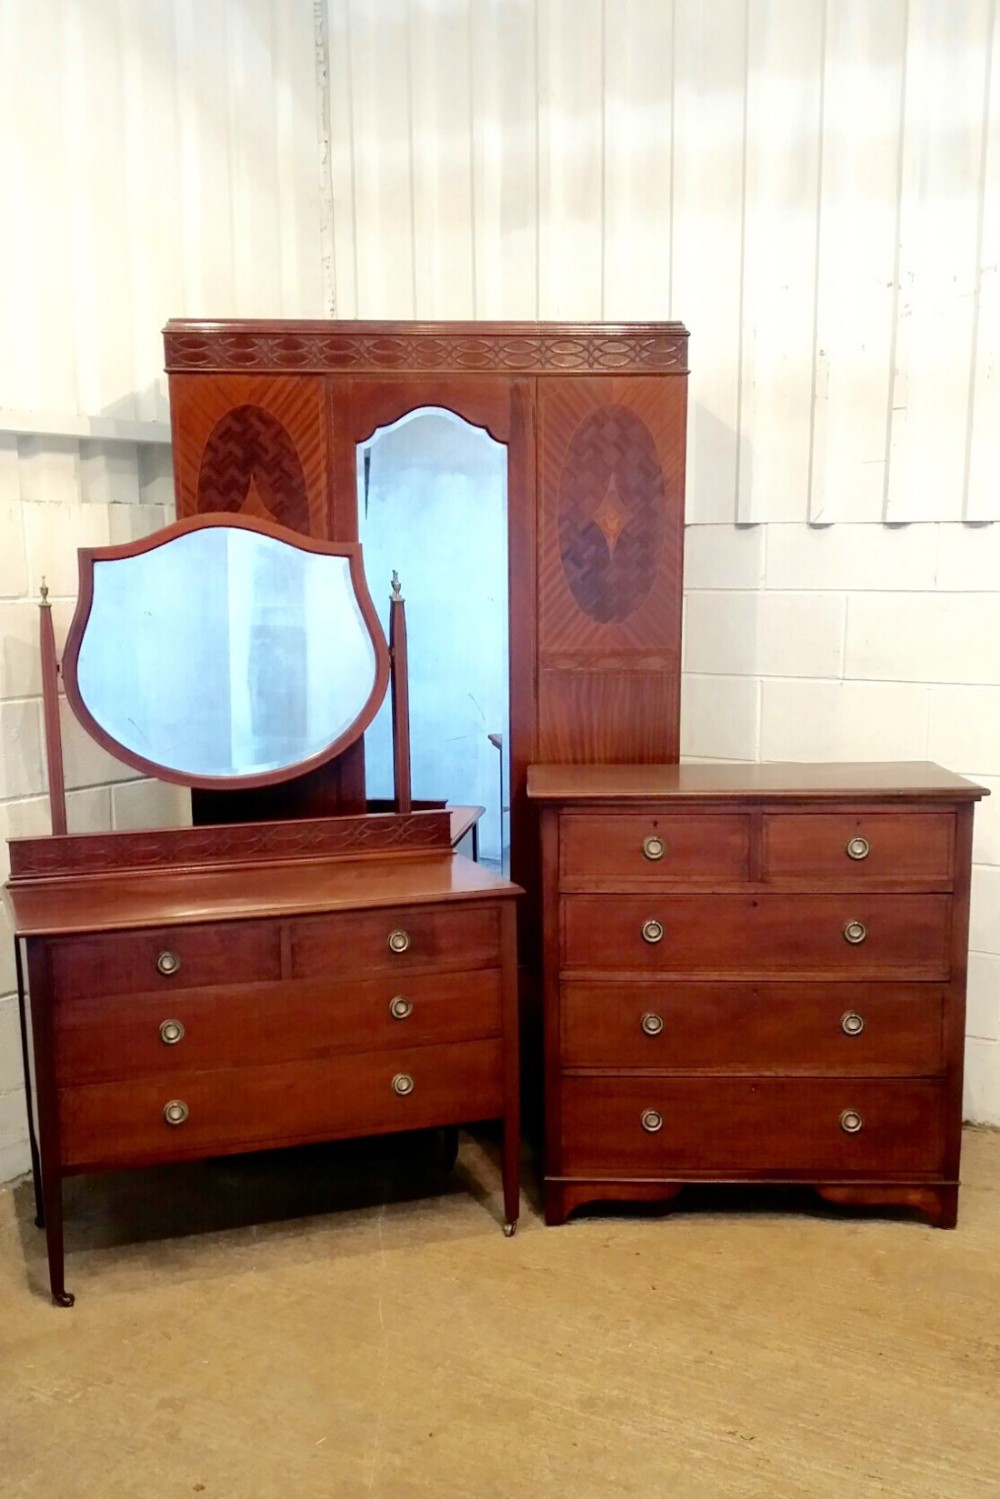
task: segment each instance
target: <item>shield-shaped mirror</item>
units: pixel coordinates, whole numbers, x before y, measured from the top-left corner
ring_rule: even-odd
[[[263,786],[306,772],[336,756],[362,735],[383,700],[389,676],[388,649],[365,581],[359,545],[316,541],[263,520],[211,513],[180,522],[134,544],[80,550],[80,594],[62,662],[67,698],[88,731],[120,759],[158,778],[196,787]]]

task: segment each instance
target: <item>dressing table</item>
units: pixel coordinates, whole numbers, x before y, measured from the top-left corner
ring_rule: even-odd
[[[392,661],[368,594],[357,544],[314,540],[252,516],[207,515],[179,522],[137,543],[80,552],[80,597],[61,666],[67,698],[87,730],[128,765],[215,796],[279,791],[289,777],[314,775],[357,745],[392,681],[397,782],[391,811],[74,836],[66,831],[50,621],[41,611],[53,837],[12,840],[8,900],[13,917],[38,1220],[46,1230],[51,1292],[61,1306],[74,1302],[64,1283],[62,1181],[69,1173],[129,1168],[348,1137],[503,1120],[504,1231],[513,1234],[518,1216],[519,1158],[515,885],[451,850],[453,831],[466,831],[475,815],[413,807],[408,784],[404,615],[398,589],[391,610]]]

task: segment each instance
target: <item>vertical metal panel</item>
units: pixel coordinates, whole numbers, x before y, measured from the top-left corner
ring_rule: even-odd
[[[604,8],[601,0],[539,0],[538,9],[539,199],[538,317],[552,319],[600,319],[603,315],[604,213]]]
[[[907,0],[884,0],[876,10],[868,0],[838,0],[827,7],[818,239],[815,405],[809,517],[814,523],[872,519],[880,516],[886,477],[886,452],[896,267],[901,116],[905,65]]]
[[[885,519],[892,521],[960,519],[964,511],[980,211],[984,141],[983,122],[991,52],[990,26],[996,23],[991,0],[966,0],[962,5],[942,5],[939,0],[910,0],[902,152],[898,288]]]
[[[538,68],[535,0],[472,0],[471,27],[470,94],[473,161],[474,315],[486,319],[530,319],[538,316],[539,219],[538,214]]]
[[[746,104],[747,40],[746,3],[710,7],[697,0],[677,0],[674,43],[672,313],[692,330],[687,513],[691,521],[735,520],[740,410],[740,338],[742,315],[744,173],[743,138]],[[632,232],[641,233],[641,219],[636,219]]]
[[[674,0],[605,0],[604,127],[604,279],[603,316],[610,321],[659,320],[671,317],[671,296]]]
[[[737,517],[740,521],[802,518],[806,510],[811,437],[819,152],[821,118],[824,0],[757,0],[749,12],[747,107],[745,140],[746,184],[740,382],[741,387],[740,448]]]
[[[1000,520],[1000,30],[997,0],[993,0],[992,29],[992,51],[989,63],[989,95],[983,117],[983,166],[977,251],[977,290],[975,311],[966,515],[968,520]]]
[[[467,0],[413,0],[410,36],[410,64],[412,111],[413,211],[415,272],[415,314],[422,319],[468,318],[474,315],[475,220],[472,199],[472,169],[473,149],[470,89],[470,8]]]

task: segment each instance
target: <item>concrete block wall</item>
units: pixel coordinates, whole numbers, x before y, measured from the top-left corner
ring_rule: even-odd
[[[977,807],[970,934],[965,1110],[968,1119],[1000,1125],[1000,526],[947,523],[900,526],[846,524],[824,527],[792,522],[750,526],[696,525],[687,528],[682,753],[687,758],[754,760],[933,760],[980,783],[994,793]]]

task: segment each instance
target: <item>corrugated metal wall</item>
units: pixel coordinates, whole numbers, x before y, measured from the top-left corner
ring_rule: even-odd
[[[997,0],[328,0],[333,259],[337,311],[342,317],[683,319],[693,332],[690,518],[695,521],[1000,519],[1000,291],[1000,69]]]

